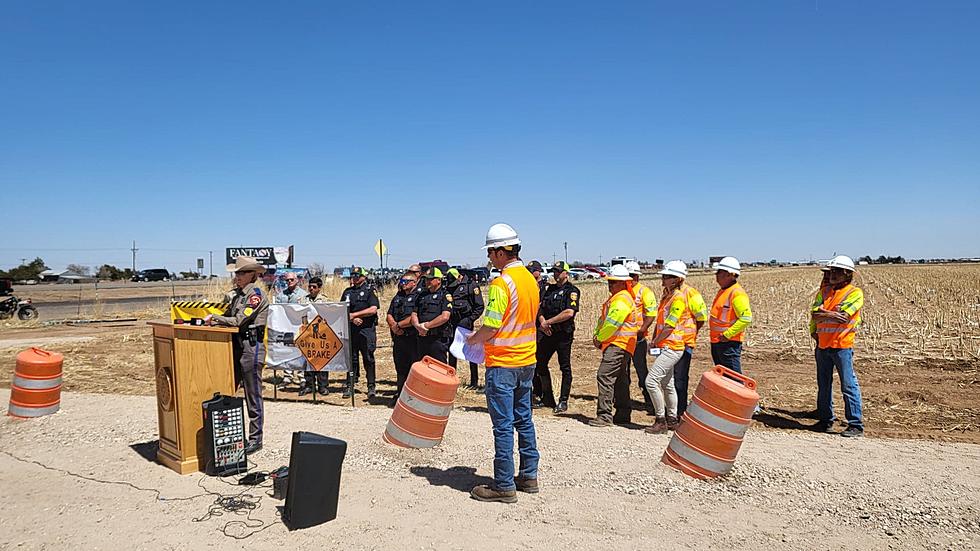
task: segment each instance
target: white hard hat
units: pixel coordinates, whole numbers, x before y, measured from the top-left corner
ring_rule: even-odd
[[[634,261],[629,261],[624,264],[627,269],[629,274],[634,274],[641,275],[642,271],[638,262]]]
[[[855,266],[853,261],[850,257],[843,255],[839,255],[829,260],[826,266],[828,268],[840,268],[849,271],[855,271]]]
[[[673,260],[666,263],[665,267],[658,273],[662,275],[674,276],[682,278],[687,278],[687,268],[686,264],[678,260]]]
[[[617,264],[619,265],[612,266],[608,274],[605,279],[612,281],[628,281],[632,279],[626,266],[621,264]]]
[[[723,270],[736,275],[740,275],[740,271],[741,269],[739,261],[734,257],[726,256],[718,262],[714,264],[713,268],[716,270]]]
[[[517,233],[510,225],[502,223],[492,225],[487,232],[485,244],[482,248],[485,249],[520,244],[520,240]]]

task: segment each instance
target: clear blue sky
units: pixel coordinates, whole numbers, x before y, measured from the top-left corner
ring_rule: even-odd
[[[381,236],[390,245],[392,266],[437,257],[456,263],[482,263],[482,237],[491,223],[506,220],[522,232],[527,257],[550,261],[567,240],[570,260],[626,255],[690,259],[730,253],[747,260],[825,258],[834,253],[917,256],[980,256],[980,3],[973,1],[572,2],[549,2],[162,2],[6,2],[0,17],[0,182],[4,206],[0,268],[40,254],[49,265],[113,263],[128,267],[132,239],[140,246],[139,267],[187,268],[211,249],[220,265],[225,246],[296,245],[298,263],[375,264],[371,246]]]

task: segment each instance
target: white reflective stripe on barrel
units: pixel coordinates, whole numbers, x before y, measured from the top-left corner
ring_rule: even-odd
[[[20,417],[37,417],[52,414],[58,411],[60,407],[60,403],[51,406],[34,408],[35,407],[23,407],[10,404],[8,408],[8,414]]]
[[[401,429],[390,420],[384,434],[410,447],[417,448],[424,448],[433,447],[441,442],[442,438],[436,439],[428,439],[411,434]]]
[[[724,474],[728,473],[732,469],[733,461],[723,461],[711,458],[692,448],[685,444],[676,434],[669,443],[668,450],[675,454],[686,461],[704,470],[709,473]]]
[[[425,415],[438,418],[447,418],[450,414],[453,408],[451,404],[447,406],[443,406],[426,402],[415,396],[410,393],[406,386],[403,390],[399,400],[406,408]]]
[[[60,376],[50,379],[32,379],[21,377],[15,374],[13,378],[12,386],[15,386],[23,389],[40,390],[52,389],[62,384],[62,377]]]
[[[749,424],[744,424],[736,423],[715,415],[703,408],[695,401],[691,401],[687,407],[686,414],[706,426],[733,438],[742,438],[747,431]]]

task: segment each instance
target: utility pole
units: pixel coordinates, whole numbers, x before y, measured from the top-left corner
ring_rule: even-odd
[[[553,255],[553,262],[552,264],[556,263],[556,256],[557,256],[554,252]]]
[[[566,264],[568,262],[567,245],[567,241],[566,241],[563,243],[564,247],[564,260]]]
[[[134,239],[132,249],[131,248],[132,253],[132,270],[135,275],[136,272],[136,253],[138,250],[136,247],[136,243]]]
[[[600,252],[599,257],[599,264],[601,267],[602,263],[602,255]]]
[[[209,273],[210,271],[209,277],[211,277],[214,275],[213,272],[213,251],[209,251]]]

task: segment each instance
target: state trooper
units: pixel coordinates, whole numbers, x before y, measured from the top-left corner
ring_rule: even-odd
[[[575,317],[579,309],[580,290],[569,281],[569,267],[567,263],[558,260],[551,269],[555,282],[545,289],[539,308],[538,319],[539,337],[537,343],[536,361],[537,361],[536,373],[540,382],[542,406],[554,408],[555,413],[567,412],[572,380],[571,352],[575,328]],[[556,403],[552,387],[552,381],[548,366],[551,356],[557,352],[559,367],[562,376],[559,397]]]
[[[386,321],[391,332],[393,347],[393,360],[396,372],[396,391],[395,400],[399,396],[410,371],[412,363],[416,361],[418,356],[418,334],[412,322],[412,315],[414,311],[417,297],[416,290],[417,283],[416,276],[410,272],[406,272],[398,281],[399,290],[392,298],[386,316]]]
[[[453,295],[441,286],[444,275],[439,268],[431,267],[426,273],[426,290],[419,294],[412,317],[412,322],[419,335],[418,343],[419,347],[417,360],[427,355],[444,363],[448,362],[448,344],[446,339],[449,327],[449,323],[453,307]]]
[[[461,327],[473,331],[476,320],[482,316],[485,306],[481,290],[478,284],[469,281],[468,277],[463,275],[456,268],[452,268],[447,271],[448,288],[453,296],[453,307],[450,319],[450,326],[447,344],[452,342],[456,327]],[[472,389],[478,388],[479,378],[478,364],[469,361],[470,377],[470,383],[468,387]],[[457,358],[450,354],[448,363],[455,369],[457,365]]]
[[[230,294],[231,299],[228,308],[223,315],[208,315],[204,321],[210,325],[237,327],[240,333],[233,339],[234,371],[236,387],[243,387],[250,424],[246,454],[258,452],[262,447],[264,416],[261,375],[265,353],[263,342],[268,311],[268,302],[261,289],[256,284],[257,279],[266,269],[253,258],[238,256],[234,264],[227,265],[227,270],[233,273],[234,290]]]
[[[340,300],[348,303],[351,339],[351,356],[352,364],[343,398],[349,398],[353,395],[355,386],[360,374],[360,364],[359,359],[363,359],[367,382],[367,398],[373,398],[376,393],[375,351],[376,347],[376,327],[378,318],[379,300],[373,289],[367,283],[367,271],[359,266],[351,270],[351,286],[343,291]]]

